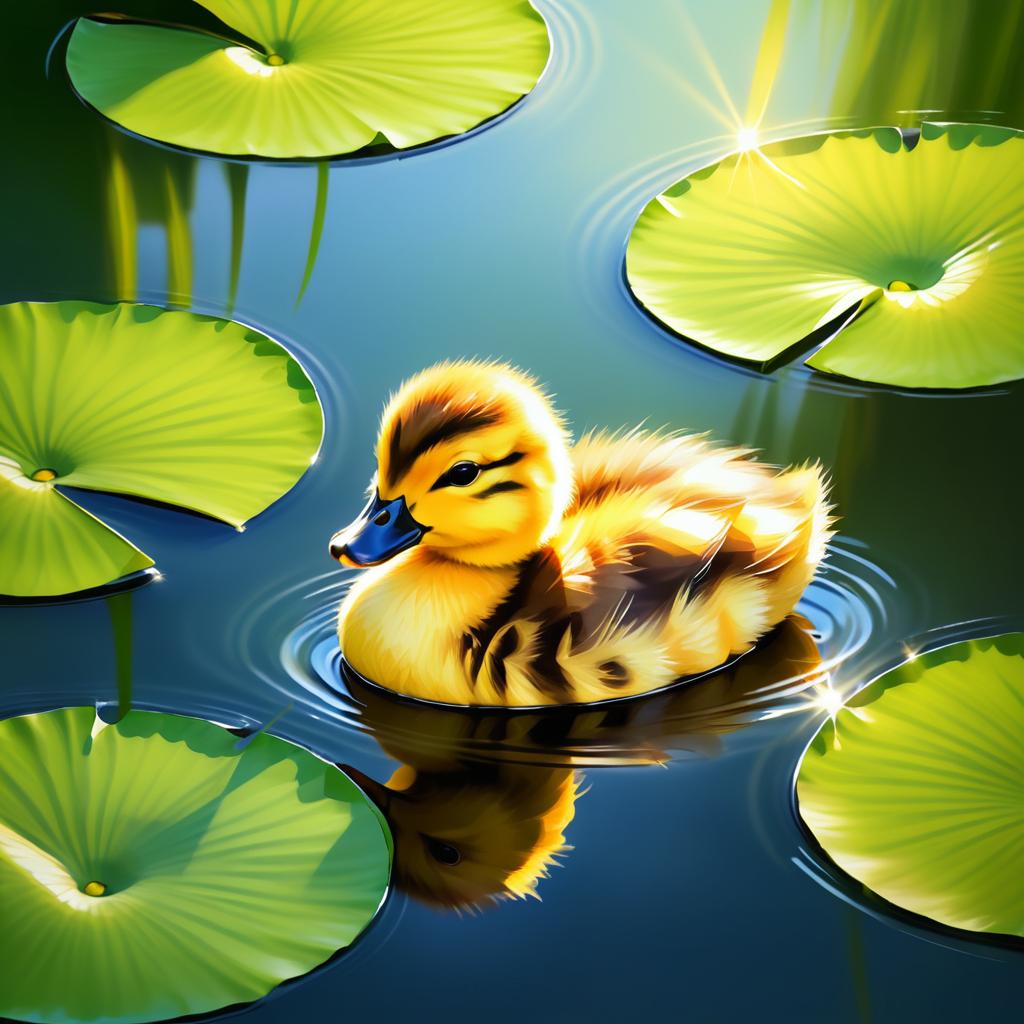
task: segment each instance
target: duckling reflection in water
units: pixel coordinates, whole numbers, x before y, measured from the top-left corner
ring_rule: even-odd
[[[383,786],[345,766],[387,817],[395,843],[394,878],[396,886],[427,905],[462,910],[476,908],[496,899],[537,897],[537,884],[567,849],[563,834],[573,817],[580,779],[573,770],[479,763],[466,764],[447,772],[424,772],[405,764]]]
[[[671,750],[690,749],[713,753],[718,737],[772,714],[807,706],[799,695],[823,678],[824,670],[808,622],[795,616],[784,621],[756,652],[723,670],[689,685],[646,697],[615,702],[601,707],[514,712],[449,709],[401,700],[347,672],[348,691],[363,705],[362,718],[384,750],[402,763],[386,783],[379,783],[349,766],[343,766],[381,808],[392,829],[395,845],[394,878],[396,887],[429,906],[467,910],[506,898],[538,897],[539,883],[569,849],[564,837],[583,787],[578,767],[665,763]]]
[[[748,649],[793,609],[823,557],[830,526],[826,488],[817,466],[776,473],[739,450],[714,447],[703,438],[642,431],[588,435],[571,447],[564,424],[534,380],[505,364],[445,363],[410,379],[390,402],[382,419],[371,501],[357,521],[333,537],[330,553],[345,565],[371,568],[351,588],[340,608],[338,631],[343,656],[359,674],[404,694],[448,704],[526,706],[593,702],[660,689],[678,679],[709,671]]]

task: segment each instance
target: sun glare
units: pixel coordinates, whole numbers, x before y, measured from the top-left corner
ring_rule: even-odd
[[[240,46],[226,47],[223,52],[234,64],[250,75],[266,78],[274,74],[274,68],[258,58],[252,51],[245,47]]]
[[[759,140],[757,128],[744,126],[740,128],[737,134],[737,151],[741,153],[745,153],[759,148]]]
[[[833,689],[827,683],[817,688],[814,699],[815,706],[826,712],[828,716],[834,720],[844,705],[844,699],[841,693]]]
[[[750,178],[755,157],[773,172],[800,188],[805,186],[781,168],[761,150],[766,140],[762,128],[767,118],[770,101],[780,69],[788,26],[788,4],[774,4],[762,36],[746,106],[746,114],[741,114],[727,87],[725,79],[695,25],[685,13],[679,14],[698,63],[706,73],[717,97],[707,96],[683,77],[676,77],[675,81],[703,108],[727,129],[726,139],[731,139],[735,147],[733,152],[739,156],[733,168],[733,182],[742,166]],[[770,134],[774,135],[783,129],[793,129],[816,122],[812,120],[770,125]],[[672,203],[662,203],[675,216],[680,216]]]

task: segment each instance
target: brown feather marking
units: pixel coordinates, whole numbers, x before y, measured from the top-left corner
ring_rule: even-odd
[[[629,672],[627,668],[619,662],[615,660],[608,660],[597,666],[602,675],[602,682],[607,686],[611,688],[620,688],[626,685],[629,681]]]
[[[563,700],[572,693],[572,685],[557,660],[557,654],[563,637],[573,629],[572,617],[563,615],[551,619],[542,625],[537,633],[537,652],[531,665],[534,684],[539,691],[555,701]]]
[[[583,631],[583,614],[578,611],[574,611],[569,614],[570,648],[574,647],[578,643]]]
[[[483,491],[473,495],[478,500],[482,500],[493,496],[499,493],[525,489],[525,485],[514,481],[501,481],[490,486]]]
[[[490,404],[480,403],[459,408],[449,396],[438,396],[418,403],[407,413],[404,420],[397,420],[388,443],[387,483],[392,488],[410,470],[418,458],[427,451],[456,437],[495,425],[501,418],[498,409]]]
[[[559,575],[559,567],[550,549],[543,549],[521,563],[516,581],[503,599],[485,620],[469,629],[472,648],[469,670],[471,680],[475,682],[487,651],[500,629],[510,621],[516,613],[529,609],[529,598],[536,585],[552,574]]]
[[[507,690],[507,667],[505,662],[508,657],[515,653],[519,645],[519,635],[515,626],[509,626],[498,641],[489,659],[489,667],[491,680],[498,694],[504,696]]]

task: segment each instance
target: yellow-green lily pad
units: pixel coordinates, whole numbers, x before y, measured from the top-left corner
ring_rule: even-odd
[[[547,61],[549,42],[545,22],[526,0],[391,0],[375,3],[351,0],[199,0],[249,44],[188,28],[89,17],[78,20],[68,45],[67,66],[73,87],[88,103],[125,129],[162,142],[217,154],[279,158],[323,158],[354,152],[381,141],[401,150],[465,131],[502,112],[534,87]]]
[[[1024,633],[1013,633],[991,639],[961,642],[917,657],[877,679],[824,724],[803,758],[797,781],[799,813],[830,858],[844,870],[893,905],[956,928],[1024,937],[1024,659]]]
[[[627,251],[627,276],[634,295],[653,316],[679,334],[724,355],[767,365],[831,324],[832,336],[806,360],[819,371],[893,386],[948,389],[989,385],[1024,377],[1024,206],[1024,133],[981,125],[924,125],[919,143],[909,149],[896,129],[826,134],[748,149],[684,179],[648,203],[634,228]]]
[[[238,528],[292,487],[309,466],[322,440],[323,417],[312,383],[290,354],[264,334],[233,321],[142,305],[67,301],[52,303],[16,303],[0,307],[0,557],[0,594],[31,598],[64,595],[98,587],[154,564],[151,558],[58,491],[63,486],[118,493],[166,503],[209,515]]]
[[[392,846],[390,834],[377,809],[341,771],[283,740],[261,734],[244,741],[211,722],[135,710],[115,724],[103,725],[92,708],[77,707],[0,721],[0,881],[4,910],[0,949],[5,983],[0,987],[0,1015],[38,1022],[106,1021],[141,1022],[207,1012],[260,998],[284,980],[306,973],[354,941],[374,917],[388,888]]]

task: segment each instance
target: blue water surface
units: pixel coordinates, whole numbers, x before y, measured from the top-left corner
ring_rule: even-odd
[[[675,0],[537,0],[552,32],[552,59],[537,88],[506,116],[465,138],[399,157],[334,162],[324,176],[314,164],[236,163],[178,153],[116,131],[69,93],[58,49],[47,78],[46,49],[81,6],[65,1],[15,14],[19,83],[8,90],[3,301],[79,297],[170,302],[252,323],[289,345],[316,382],[328,424],[320,457],[298,486],[240,533],[206,519],[108,496],[79,495],[84,505],[153,555],[164,578],[132,594],[135,703],[257,727],[273,719],[273,731],[383,780],[398,763],[353,699],[337,692],[331,618],[348,577],[327,559],[327,539],[362,507],[381,402],[409,374],[437,360],[461,356],[502,357],[536,373],[578,430],[640,423],[698,430],[759,449],[773,463],[820,459],[832,474],[841,522],[833,556],[799,609],[814,625],[836,689],[847,693],[902,657],[905,647],[1007,628],[1024,621],[1023,555],[1010,514],[1024,496],[1016,464],[1022,389],[1014,385],[961,395],[915,395],[824,380],[796,364],[764,376],[684,345],[638,310],[623,284],[622,263],[630,226],[653,193],[736,146],[727,97],[743,115],[770,8],[767,0],[683,4]],[[811,1022],[993,1020],[1019,1012],[1024,954],[949,934],[895,915],[834,872],[810,849],[791,806],[791,779],[803,748],[826,712],[794,695],[781,714],[763,713],[712,743],[680,742],[660,765],[588,763],[562,864],[538,885],[539,900],[506,901],[476,914],[446,912],[395,891],[374,927],[350,953],[247,1010],[249,1021],[583,1021],[658,1020]],[[0,608],[0,715],[114,698],[116,653],[103,600],[56,606]],[[827,100],[835,56],[795,41],[786,48],[762,131],[770,139],[831,126]],[[134,294],[120,294],[109,199],[110,160],[117,152],[138,194]],[[167,177],[183,198],[192,273],[186,295],[172,287]],[[157,1],[120,4],[126,12],[186,20],[178,4]],[[320,243],[310,263],[317,189],[327,187]]]

